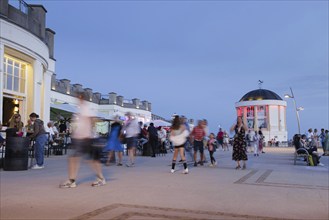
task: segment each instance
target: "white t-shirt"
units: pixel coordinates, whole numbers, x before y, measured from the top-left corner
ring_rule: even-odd
[[[136,119],[132,119],[132,120],[127,121],[125,125],[124,129],[126,133],[125,134],[127,138],[132,137],[137,137],[140,132],[140,128]]]
[[[92,136],[92,128],[91,113],[87,105],[85,104],[81,104],[79,110],[79,111],[76,117],[75,123],[75,127],[72,134],[72,138],[81,139],[87,138],[91,138]]]

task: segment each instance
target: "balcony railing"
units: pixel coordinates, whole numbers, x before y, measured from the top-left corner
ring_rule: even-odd
[[[9,0],[9,2],[8,3],[22,12],[26,14],[28,14],[28,10],[29,6],[25,1],[21,0]]]

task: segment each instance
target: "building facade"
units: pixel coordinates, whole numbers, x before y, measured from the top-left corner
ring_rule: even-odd
[[[80,84],[71,84],[69,79],[57,79],[56,74],[52,74],[50,99],[51,108],[58,108],[65,111],[70,111],[74,113],[74,108],[77,108],[78,104],[77,101],[77,94],[81,92],[85,94],[86,100],[88,103],[95,116],[106,119],[111,119],[115,116],[119,116],[123,117],[127,112],[133,113],[137,120],[144,123],[148,122],[152,120],[152,112],[151,114],[152,107],[151,103],[147,101],[141,101],[137,98],[131,99],[133,100],[124,99],[124,97],[116,93],[112,92],[106,95],[102,95],[101,93],[95,92],[90,88],[85,88]],[[69,108],[64,108],[60,107],[65,103]]]
[[[20,113],[23,121],[27,121],[27,117],[31,112],[35,112],[45,119],[49,119],[50,111],[49,113],[50,104],[49,99],[50,95],[51,75],[55,72],[54,45],[54,38],[55,32],[46,27],[46,9],[40,5],[29,5],[22,1],[10,1],[16,5],[9,4],[9,0],[0,0],[0,95],[0,111],[1,119],[5,125],[14,112]]]
[[[242,116],[244,122],[248,127],[249,130],[253,130],[258,131],[260,128],[263,133],[266,142],[273,140],[281,142],[285,142],[288,140],[288,136],[286,122],[286,109],[287,103],[279,96],[275,93],[269,90],[263,89],[258,89],[249,92],[242,97],[235,105],[237,116]]]
[[[59,105],[65,103],[70,109],[72,114],[77,106],[77,93],[84,92],[91,109],[95,112],[95,116],[107,119],[111,119],[116,115],[123,116],[127,111],[132,112],[139,121],[148,122],[152,120],[151,105],[148,101],[141,101],[137,98],[131,100],[127,100],[113,92],[106,95],[102,95],[96,91],[95,93],[89,88],[84,88],[79,84],[70,84],[70,80],[66,79],[56,80],[55,67],[56,61],[54,57],[54,40],[55,32],[46,27],[46,9],[41,5],[34,5],[28,4],[22,0],[13,1],[7,0],[0,0],[0,117],[0,122],[6,126],[13,114],[20,113],[24,124],[28,119],[28,115],[33,112],[39,114],[41,119],[46,122],[51,120],[51,115],[52,109],[60,109]],[[62,110],[67,111],[67,108]]]

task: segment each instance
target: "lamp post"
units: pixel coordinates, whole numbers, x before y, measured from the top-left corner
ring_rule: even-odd
[[[299,107],[297,108],[295,97],[293,93],[293,91],[291,87],[290,86],[291,94],[292,95],[287,94],[286,93],[284,97],[287,98],[292,98],[293,100],[296,113],[297,120],[298,126],[298,134],[301,134],[300,129],[300,124],[299,111],[304,110],[304,108],[303,107]]]

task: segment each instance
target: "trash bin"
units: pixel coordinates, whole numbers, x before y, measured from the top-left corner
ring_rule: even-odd
[[[28,149],[30,141],[30,139],[25,137],[7,137],[6,140],[5,156],[3,169],[7,171],[27,170],[28,168]]]

